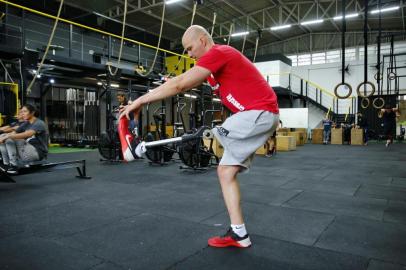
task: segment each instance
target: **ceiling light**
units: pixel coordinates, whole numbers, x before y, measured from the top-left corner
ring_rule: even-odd
[[[37,78],[41,78],[42,76],[43,75],[40,74],[36,75]]]
[[[381,13],[390,11],[397,10],[401,7],[397,6],[393,6],[395,7],[391,7],[382,9],[373,10],[369,13],[374,14]]]
[[[284,25],[271,27],[270,30],[274,31],[284,29],[289,28],[291,27],[290,23],[289,25]]]
[[[37,70],[33,69],[32,72],[34,74],[38,73],[37,72]]]
[[[345,15],[346,20],[347,18],[351,18],[358,17],[359,14],[358,13],[355,13],[351,14]],[[342,20],[343,16],[341,15],[339,16],[337,16],[332,19],[336,20]]]
[[[52,85],[53,83],[54,85],[55,81],[54,79],[50,79],[49,81]]]
[[[100,86],[104,84],[101,82],[96,82],[98,83],[96,84]]]
[[[218,98],[213,98],[212,101],[215,102],[220,102],[222,101]]]
[[[247,31],[245,32],[239,32],[231,34],[231,37],[234,37],[247,35],[250,33]]]
[[[316,20],[308,21],[300,23],[300,25],[304,25],[317,24],[321,23],[325,20],[321,19],[320,20]]]
[[[166,3],[164,4],[171,4],[182,1],[184,0],[168,0],[164,2]]]
[[[120,85],[115,83],[111,83],[110,86],[111,87],[115,88],[119,88],[120,86]]]

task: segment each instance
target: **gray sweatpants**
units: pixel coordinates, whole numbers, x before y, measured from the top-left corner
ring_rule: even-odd
[[[24,140],[18,140],[8,139],[2,144],[0,144],[0,151],[4,166],[5,165],[9,165],[18,166],[18,161],[26,162],[39,160],[39,156],[37,151],[34,146],[33,146]]]

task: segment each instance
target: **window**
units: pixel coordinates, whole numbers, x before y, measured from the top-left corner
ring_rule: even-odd
[[[340,53],[342,53],[338,50],[335,50],[331,51],[327,51],[326,54],[326,63],[330,63],[339,62],[340,60]]]
[[[345,49],[345,58],[346,62],[348,61],[352,61],[356,60],[356,49],[354,48],[348,48],[350,49]]]
[[[326,53],[322,52],[324,53],[313,53],[312,56],[312,64],[324,64],[326,61]]]
[[[310,54],[305,54],[303,55],[298,55],[298,66],[309,65],[311,64],[311,58]]]

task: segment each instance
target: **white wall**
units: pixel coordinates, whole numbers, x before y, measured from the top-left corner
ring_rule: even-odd
[[[260,73],[264,75],[265,79],[268,81],[271,86],[276,87],[283,87],[287,88],[289,84],[289,81],[287,76],[268,76],[269,74],[273,74],[273,75],[277,74],[286,73],[290,72],[291,68],[291,66],[281,61],[277,60],[277,61],[256,62],[254,64],[260,72]]]

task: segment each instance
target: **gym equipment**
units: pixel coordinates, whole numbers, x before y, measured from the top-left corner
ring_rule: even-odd
[[[64,169],[72,168],[76,168],[79,175],[75,177],[82,179],[90,179],[92,178],[86,175],[86,160],[75,160],[71,161],[52,163],[48,163],[45,161],[30,162],[22,166],[18,169],[18,175],[37,173],[46,171],[47,172]],[[0,182],[11,183],[17,183],[13,178],[14,175],[9,174],[2,169],[0,169]]]
[[[346,0],[343,0],[342,3],[342,40],[341,38],[342,44],[342,71],[341,69],[342,75],[342,79],[341,83],[337,84],[334,89],[334,93],[337,98],[341,99],[345,99],[349,97],[352,93],[352,86],[349,84],[345,82],[345,42],[346,22],[345,18],[346,10],[345,12],[346,4]],[[346,86],[348,89],[348,93],[345,95],[341,96],[338,94],[338,90],[340,86]]]
[[[383,108],[385,104],[385,100],[381,97],[377,97],[379,98],[374,98],[373,103],[373,107],[377,109],[381,109]],[[379,101],[380,103],[380,104],[378,103]]]
[[[370,102],[369,98],[364,97],[363,99],[362,97],[361,103],[361,107],[364,109],[368,108],[370,104]]]
[[[213,139],[213,135],[210,129],[206,126],[202,126],[193,133],[189,134],[185,134],[179,137],[154,141],[141,141],[128,132],[128,120],[124,117],[119,120],[119,129],[120,139],[122,146],[122,155],[127,162],[135,160],[138,157],[142,157],[143,154],[146,154],[149,149],[166,146],[166,145],[175,144],[179,145],[179,154],[185,165],[195,170],[201,169],[209,166],[210,160],[213,155],[209,152],[203,149],[202,142],[201,144],[202,139]]]
[[[372,82],[368,81],[368,0],[364,0],[364,6],[365,4],[364,11],[364,81],[359,84],[357,88],[357,92],[358,96],[363,97],[368,97],[372,96],[375,92],[375,86]],[[367,96],[366,92],[366,88],[367,84],[371,86],[371,91]],[[362,86],[364,89],[363,94],[360,90]]]
[[[389,66],[387,72],[387,76],[388,80],[395,80],[397,76],[396,75],[396,60],[394,52],[394,37],[392,34],[390,41],[390,59]]]
[[[374,77],[377,82],[378,88],[378,96],[382,96],[383,92],[381,82],[383,79],[383,77],[381,73],[381,36],[382,29],[381,20],[381,13],[379,13],[378,16],[378,25],[379,31],[378,29],[377,46],[377,67],[378,71],[375,75]],[[385,104],[385,100],[381,97],[379,98],[375,98],[373,101],[373,107],[377,109],[379,109],[383,108]],[[381,0],[378,0],[378,5],[380,8],[381,4]],[[377,101],[381,101],[381,105],[377,105]]]
[[[177,152],[174,147],[168,146],[158,146],[160,147],[155,147],[148,149],[146,153],[146,157],[153,163],[162,165],[167,162],[169,162],[172,158],[173,154]],[[163,106],[156,109],[153,115],[154,120],[156,128],[156,135],[159,140],[166,139],[167,135],[166,130],[166,120],[165,107]],[[146,136],[145,141],[149,142],[157,140],[152,133],[148,133]],[[160,111],[160,113],[157,112]]]
[[[185,134],[179,137],[160,140],[157,141],[147,142],[144,141],[138,142],[134,140],[132,146],[133,149],[135,145],[135,149],[133,153],[137,156],[140,157],[146,152],[148,148],[165,145],[176,143],[179,143],[184,144],[188,142],[193,141],[200,140],[204,138],[209,139],[213,138],[213,133],[212,135],[211,129],[205,126],[202,126],[193,133],[189,134]]]

